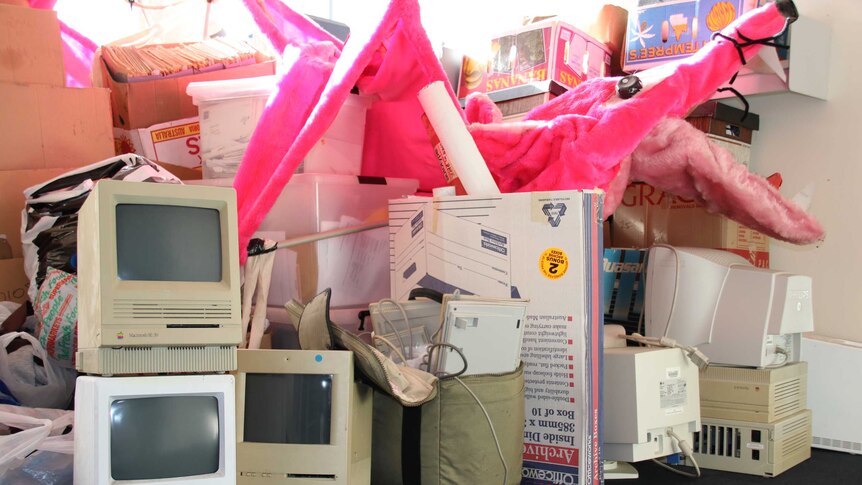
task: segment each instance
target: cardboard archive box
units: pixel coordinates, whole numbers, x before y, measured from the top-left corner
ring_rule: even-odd
[[[0,64],[0,83],[35,84],[42,84],[60,87],[65,86],[65,74],[59,25],[55,11],[50,10],[0,4],[0,50],[2,57]]]
[[[598,484],[601,472],[598,393],[601,380],[600,305],[601,195],[591,192],[559,191],[555,192],[513,193],[494,197],[456,196],[433,198],[413,197],[389,201],[391,256],[389,265],[393,300],[406,300],[412,287],[424,287],[450,294],[457,289],[463,293],[491,297],[519,297],[529,299],[521,355],[525,365],[525,418],[523,484],[556,483]]]
[[[611,230],[612,246],[623,248],[647,248],[657,243],[662,243],[680,246],[722,249],[741,255],[757,267],[769,268],[769,237],[719,214],[711,214],[695,201],[671,195],[647,184],[635,183],[628,186],[621,204],[613,216]]]

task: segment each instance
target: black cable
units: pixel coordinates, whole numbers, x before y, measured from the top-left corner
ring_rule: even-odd
[[[359,325],[358,328],[359,331],[364,331],[365,329],[365,319],[370,316],[370,311],[368,310],[363,310],[358,312]]]
[[[778,39],[786,33],[792,20],[787,18],[781,31],[774,36],[757,39],[752,39],[746,36],[736,29],[735,33],[743,42],[717,31],[712,35],[712,39],[719,37],[729,41],[733,43],[743,65],[747,65],[747,60],[744,55],[743,48],[755,45],[760,45],[785,49],[789,49],[789,45],[778,43]]]
[[[755,45],[759,45],[784,49],[790,49],[789,45],[778,43],[778,39],[788,31],[790,25],[795,19],[788,16],[781,31],[776,35],[759,39],[753,39],[748,37],[737,29],[735,31],[736,35],[742,40],[742,42],[732,37],[716,31],[712,36],[712,40],[718,37],[726,40],[732,43],[737,51],[742,65],[747,65],[747,60],[744,55],[743,48]],[[744,113],[739,121],[745,121],[750,111],[750,105],[744,95],[733,87],[723,87],[716,90],[719,92],[724,92],[728,91],[734,94],[744,105]],[[728,83],[732,86],[738,77],[739,72],[736,72]]]
[[[742,93],[732,87],[729,86],[716,89],[717,92],[724,92],[728,91],[732,93],[743,103],[744,107],[744,112],[739,121],[745,121],[749,113],[750,108],[750,104]]]

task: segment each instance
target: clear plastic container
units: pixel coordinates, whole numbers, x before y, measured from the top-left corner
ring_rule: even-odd
[[[203,179],[232,178],[237,172],[247,145],[266,106],[267,101],[277,82],[277,76],[261,77],[207,82],[189,83],[187,90],[199,112]],[[309,152],[297,172],[354,175],[360,175],[366,116],[371,101],[366,97],[350,94],[330,127]]]
[[[235,175],[247,146],[266,105],[267,100],[276,85],[276,75],[250,78],[190,83],[187,88],[187,94],[191,96],[194,104],[198,107],[200,126],[202,169],[204,178],[229,178]]]
[[[267,306],[281,307],[293,297],[306,302],[325,288],[332,288],[331,305],[335,308],[360,307],[390,296],[389,262],[390,246],[388,226],[359,233],[277,251]],[[287,184],[258,229],[257,237],[281,240],[373,221],[387,220],[388,200],[416,193],[418,181],[414,179],[370,178],[333,174],[295,174]],[[230,186],[233,179],[212,179],[186,182],[207,185]]]

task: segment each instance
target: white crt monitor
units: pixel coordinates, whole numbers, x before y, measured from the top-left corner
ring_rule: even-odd
[[[650,247],[647,261],[645,295],[645,331],[649,337],[670,337],[685,345],[696,346],[707,355],[712,363],[741,366],[764,367],[798,360],[802,332],[814,331],[811,277],[756,267],[740,256],[723,250],[661,246]]]
[[[78,237],[78,272],[79,304],[77,369],[90,374],[115,374],[230,371],[236,368],[235,348],[241,340],[240,284],[236,205],[234,189],[186,185],[102,180],[97,183],[79,212]]]
[[[78,378],[75,397],[74,482],[81,485],[163,484],[210,485],[234,484],[236,479],[235,450],[236,443],[235,424],[234,378],[230,375],[187,375],[183,376],[115,377],[82,376]]]
[[[370,388],[354,380],[353,353],[348,351],[258,350],[238,350],[238,368],[236,372],[237,420],[237,484],[301,484],[366,485],[370,484],[371,462],[372,393]]]
[[[678,440],[683,439],[690,443],[694,432],[700,429],[699,375],[697,366],[689,360],[683,351],[678,348],[623,347],[604,349],[603,390],[604,427],[603,432],[603,455],[605,459],[630,462],[635,462],[667,456],[681,451]]]

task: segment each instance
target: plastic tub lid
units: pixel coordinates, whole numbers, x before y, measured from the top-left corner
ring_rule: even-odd
[[[256,97],[269,96],[276,86],[276,75],[247,78],[189,83],[186,89],[186,93],[193,98],[193,103],[197,105],[202,102],[249,97]]]

